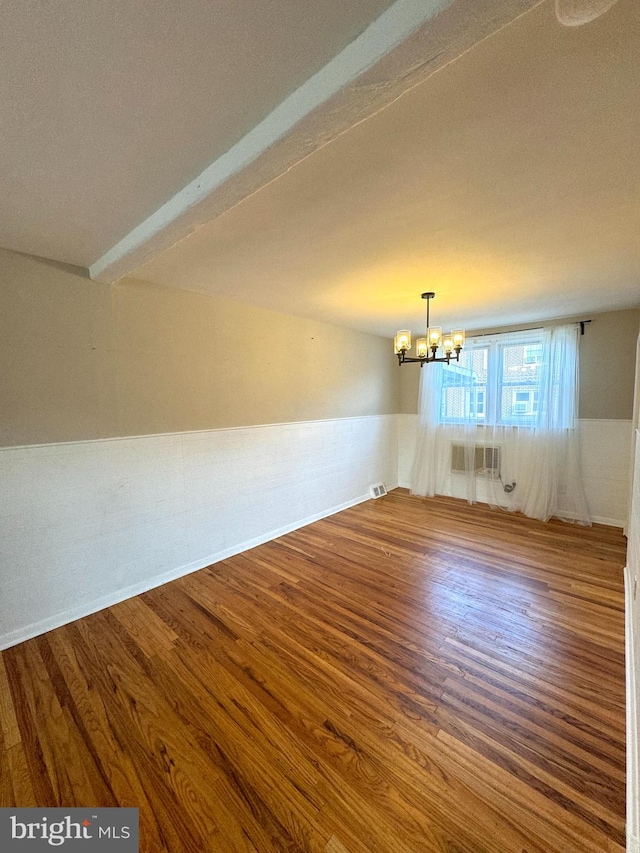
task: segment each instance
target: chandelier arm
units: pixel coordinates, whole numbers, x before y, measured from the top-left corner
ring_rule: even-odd
[[[397,353],[399,367],[404,363],[419,363],[421,364],[438,362],[449,364],[452,360],[459,361],[459,350],[454,354],[452,353],[446,356],[440,357],[435,357],[435,355],[423,358],[407,357],[404,351]]]

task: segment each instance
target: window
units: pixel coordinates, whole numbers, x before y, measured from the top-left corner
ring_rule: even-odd
[[[511,334],[507,337],[498,335],[485,339],[468,339],[466,349],[462,351],[459,362],[443,365],[440,412],[440,423],[471,423],[493,425],[533,425],[538,414],[540,380],[543,363],[542,331]]]
[[[523,348],[523,364],[536,364],[542,362],[542,347],[539,345],[525,345]]]
[[[484,422],[486,413],[486,387],[488,371],[488,346],[462,352],[459,362],[443,365],[443,371],[441,405],[441,422]]]
[[[512,414],[525,414],[532,415],[536,412],[537,394],[534,390],[529,390],[525,391],[517,391],[513,392],[514,398],[513,397]]]

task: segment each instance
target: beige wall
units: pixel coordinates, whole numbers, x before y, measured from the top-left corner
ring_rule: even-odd
[[[91,282],[77,269],[0,250],[0,446],[18,445],[340,417],[394,413],[398,410],[397,368],[385,339],[221,299],[129,280],[110,286]]]
[[[7,446],[246,425],[417,411],[418,366],[397,366],[388,340],[221,299],[130,280],[110,286],[89,281],[78,269],[0,250],[0,446]],[[580,346],[581,368],[580,417],[596,419],[627,419],[632,417],[635,349],[640,323],[640,309],[592,315]]]
[[[633,404],[636,343],[640,329],[640,309],[627,310],[545,321],[546,325],[589,319],[593,322],[585,326],[585,334],[580,340],[580,396],[579,417],[586,419],[632,419]],[[405,413],[417,413],[419,366],[406,365],[400,368],[400,412]],[[518,329],[532,326],[526,325],[476,330],[480,334]]]

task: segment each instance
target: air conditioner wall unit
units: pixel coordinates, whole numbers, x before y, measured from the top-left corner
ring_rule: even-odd
[[[500,464],[501,450],[500,446],[472,445],[461,443],[451,443],[451,473],[466,473],[471,470],[480,475],[496,477],[500,475]]]

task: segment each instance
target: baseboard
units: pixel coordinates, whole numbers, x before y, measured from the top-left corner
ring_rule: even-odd
[[[99,611],[186,575],[253,548],[319,520],[371,499],[367,494],[273,530],[265,534],[213,554],[204,559],[184,565],[146,580],[101,597],[77,607],[0,636],[0,651]]]
[[[593,524],[597,524],[614,527],[618,528],[622,530],[624,526],[624,522],[622,520],[609,517],[594,515],[590,515],[590,522]],[[577,521],[576,516],[566,515],[568,516],[563,516],[561,520],[573,521]]]
[[[624,520],[601,516],[591,516],[591,522],[613,527],[624,528],[625,524]],[[400,482],[397,487],[411,490],[411,484],[407,482]],[[457,499],[465,500],[464,496]]]
[[[627,853],[640,853],[640,757],[638,737],[639,714],[638,701],[638,676],[637,667],[639,662],[635,660],[635,645],[633,641],[633,614],[631,574],[627,566],[624,570],[625,592],[625,629],[626,673],[626,733],[627,737],[626,760],[627,804]]]
[[[608,517],[600,516],[591,516],[592,523],[597,523],[602,525],[615,527],[623,529],[625,525],[625,521],[621,519],[616,519]]]

